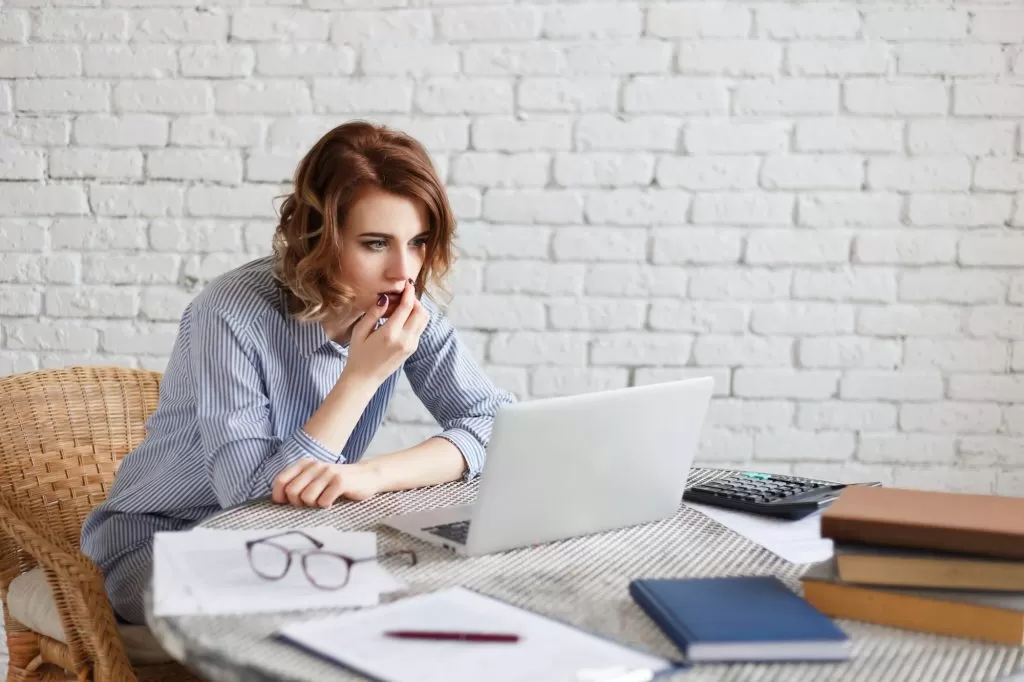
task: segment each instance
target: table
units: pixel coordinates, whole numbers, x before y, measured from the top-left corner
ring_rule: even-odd
[[[795,589],[805,566],[791,564],[685,505],[672,517],[660,522],[488,556],[464,558],[374,523],[388,515],[474,501],[477,489],[476,481],[452,483],[414,491],[386,494],[361,503],[340,503],[327,510],[301,509],[261,502],[225,511],[201,524],[213,528],[277,528],[330,524],[345,530],[377,530],[380,552],[409,547],[416,550],[420,561],[415,567],[388,566],[415,594],[448,586],[463,585],[670,658],[679,658],[678,650],[628,597],[627,584],[634,577],[680,577],[773,574]],[[700,664],[665,679],[695,681],[819,682],[824,680],[881,682],[998,680],[1024,668],[1024,648],[989,644],[850,621],[836,621],[853,639],[853,659],[843,663],[805,664]],[[338,613],[329,609],[272,615],[153,617],[147,601],[147,620],[156,637],[172,655],[211,681],[296,681],[324,682],[363,679],[345,670],[269,637],[283,623]],[[722,470],[694,469],[687,484],[696,484],[724,475]]]

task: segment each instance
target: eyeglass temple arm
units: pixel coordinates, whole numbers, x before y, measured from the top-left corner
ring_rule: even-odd
[[[305,532],[297,530],[290,530],[281,533],[257,539],[246,541],[246,547],[249,548],[258,543],[290,535],[298,535],[304,537],[314,544],[317,549],[323,549],[323,543]]]
[[[397,550],[388,553],[366,557],[358,559],[350,559],[351,563],[358,563],[368,561],[373,561],[385,558],[402,555],[407,555],[410,557],[412,566],[417,564],[417,554],[412,550]]]

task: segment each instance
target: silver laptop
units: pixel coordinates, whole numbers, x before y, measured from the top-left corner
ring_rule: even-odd
[[[660,520],[678,511],[713,389],[712,377],[693,379],[579,395],[530,401],[504,406],[496,416],[476,503],[400,515],[383,520],[383,524],[464,555],[480,555]]]

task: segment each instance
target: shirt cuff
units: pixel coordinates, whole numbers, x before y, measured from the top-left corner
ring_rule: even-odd
[[[485,457],[485,449],[478,439],[467,430],[456,428],[450,428],[434,436],[450,441],[461,453],[467,463],[467,470],[464,476],[464,480],[469,480],[479,475],[482,469]]]
[[[303,459],[314,459],[328,463],[339,463],[344,461],[344,456],[333,452],[300,428],[287,440],[283,442],[267,466],[268,482],[272,486],[274,480],[279,473],[289,466]]]

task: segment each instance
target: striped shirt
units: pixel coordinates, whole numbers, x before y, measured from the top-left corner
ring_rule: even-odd
[[[498,388],[480,371],[448,320],[426,296],[421,299],[431,317],[416,350],[376,391],[340,453],[329,450],[301,428],[334,386],[346,364],[349,348],[328,338],[319,322],[300,322],[288,313],[286,292],[273,276],[270,257],[250,262],[215,279],[186,307],[161,385],[158,406],[146,423],[147,436],[137,449],[124,457],[107,500],[89,514],[82,528],[81,547],[102,569],[151,541],[156,531],[183,529],[227,507],[269,494],[277,473],[305,457],[338,464],[359,461],[383,420],[403,368],[413,389],[443,430],[437,435],[455,444],[468,464],[467,479],[480,473],[496,410],[514,398]]]

